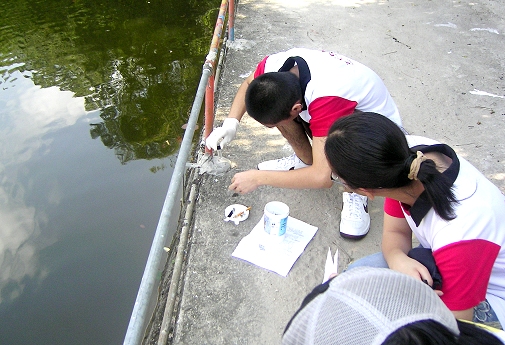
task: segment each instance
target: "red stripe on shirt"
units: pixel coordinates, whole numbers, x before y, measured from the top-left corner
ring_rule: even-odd
[[[445,246],[433,252],[436,263],[442,277],[442,290],[444,294],[441,298],[450,310],[465,310],[475,306],[486,298],[486,293],[492,269],[500,249],[500,246],[495,243],[481,239],[474,239],[472,240],[460,241]]]
[[[265,66],[268,56],[266,56],[263,60],[259,62],[254,73],[254,78],[256,78],[261,75],[265,73]]]
[[[348,100],[347,99],[335,96],[324,96],[316,99],[309,104],[308,111],[311,117],[310,122],[310,126],[313,136],[318,137],[326,137],[331,126],[337,119],[353,113],[357,105],[357,102]]]
[[[405,216],[402,210],[401,204],[399,201],[389,198],[385,198],[384,204],[383,208],[385,213],[393,217],[398,218],[405,218]]]

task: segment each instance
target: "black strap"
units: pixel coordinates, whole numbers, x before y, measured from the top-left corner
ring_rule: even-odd
[[[302,58],[298,56],[288,58],[283,65],[277,72],[285,72],[289,70],[294,67],[295,63],[297,64],[299,73],[299,80],[302,93],[304,97],[307,86],[311,79],[311,75],[310,70],[306,61]],[[302,110],[308,110],[304,100],[302,98]]]
[[[416,247],[412,249],[407,253],[409,257],[416,260],[425,266],[428,270],[433,280],[432,288],[435,290],[442,290],[442,277],[439,271],[434,258],[431,248]],[[428,282],[422,280],[426,283]]]

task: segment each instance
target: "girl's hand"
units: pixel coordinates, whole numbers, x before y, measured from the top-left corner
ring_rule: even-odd
[[[427,268],[422,264],[416,260],[411,258],[406,255],[402,255],[396,259],[390,264],[389,263],[390,268],[413,277],[422,281],[426,283],[430,286],[433,286],[433,281],[431,276]]]

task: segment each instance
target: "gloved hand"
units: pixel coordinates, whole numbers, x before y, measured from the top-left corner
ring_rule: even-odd
[[[222,127],[216,127],[206,139],[206,146],[210,149],[216,150],[219,142],[221,149],[234,138],[239,124],[238,120],[234,118],[226,118],[223,122]]]

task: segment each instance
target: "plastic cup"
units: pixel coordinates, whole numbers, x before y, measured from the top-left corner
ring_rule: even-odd
[[[287,227],[287,223],[289,214],[289,207],[285,204],[281,202],[277,201],[273,201],[266,204],[264,210],[264,230],[268,237],[269,241],[276,243],[282,242],[285,236]]]

